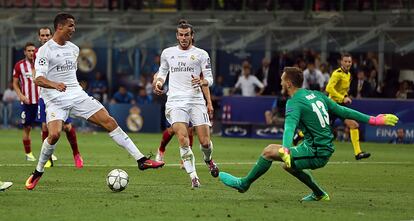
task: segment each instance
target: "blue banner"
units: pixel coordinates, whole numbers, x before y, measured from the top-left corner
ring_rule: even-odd
[[[368,125],[366,125],[365,130],[365,139],[368,141],[384,142],[391,143],[396,143],[405,144],[414,143],[414,124],[398,124],[397,126],[393,127],[375,127]],[[403,131],[401,136],[399,140],[397,135],[399,130]]]
[[[268,96],[254,97],[232,96],[223,96],[222,99],[222,112],[224,116],[223,119],[224,121],[239,122],[246,122],[256,124],[265,124],[265,119],[264,114],[266,110],[271,110],[272,105],[276,98]]]
[[[151,133],[156,132],[160,132],[161,116],[161,109],[160,105],[156,104],[147,104],[136,106],[129,104],[108,104],[108,110],[111,116],[115,118],[121,128],[124,130],[132,132],[149,132]]]
[[[388,142],[393,138],[396,137],[396,130],[399,128],[404,129],[405,133],[405,139],[412,142],[414,141],[412,134],[414,129],[414,104],[414,100],[377,99],[354,99],[350,108],[357,110],[366,114],[375,116],[381,113],[392,113],[398,116],[400,120],[398,125],[395,127],[373,127],[364,124],[360,124],[360,129],[365,136],[365,141]],[[261,137],[257,135],[258,131],[253,128],[245,125],[265,125],[265,119],[264,115],[265,111],[270,110],[275,99],[275,97],[268,97],[264,96],[256,97],[228,96],[222,97],[222,119],[224,123],[231,124],[233,125],[235,130],[240,129],[247,130],[247,137]],[[229,133],[226,134],[224,130],[222,135],[229,136]],[[230,130],[228,124],[225,129]],[[272,131],[268,127],[267,131]],[[241,128],[237,128],[235,125],[239,126]],[[240,123],[244,126],[242,128]]]

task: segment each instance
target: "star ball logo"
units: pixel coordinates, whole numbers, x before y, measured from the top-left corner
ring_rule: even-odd
[[[47,62],[45,57],[43,57],[39,59],[38,64],[42,66],[46,65]]]

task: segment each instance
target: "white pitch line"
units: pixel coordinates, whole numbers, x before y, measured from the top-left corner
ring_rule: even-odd
[[[414,165],[414,162],[364,162],[342,161],[330,161],[332,162],[328,162],[328,164],[337,165],[354,165],[358,164],[377,165]],[[122,167],[137,167],[137,165],[135,164],[123,164],[125,165],[117,164],[110,165],[96,164],[92,164],[90,165],[86,164],[83,166],[88,167],[115,167],[113,166]],[[33,167],[37,165],[35,164],[31,164],[25,163],[27,164],[0,164],[0,167]],[[216,163],[219,165],[253,165],[257,162],[225,162],[223,163]],[[55,164],[55,166],[60,167],[74,167],[74,165],[72,164]],[[175,163],[174,163],[169,163],[165,164],[165,166],[170,167],[177,167],[182,165]],[[195,165],[199,166],[206,165],[203,163],[198,163]]]

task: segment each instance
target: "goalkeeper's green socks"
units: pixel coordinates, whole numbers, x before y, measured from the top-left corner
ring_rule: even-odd
[[[265,159],[263,156],[260,156],[253,168],[250,171],[246,177],[241,178],[242,184],[247,187],[248,187],[256,180],[266,172],[271,166],[273,161]]]
[[[310,171],[304,170],[298,170],[290,173],[293,175],[307,186],[311,189],[316,196],[321,196],[325,194],[324,192],[318,185],[314,180],[312,175],[311,175]]]

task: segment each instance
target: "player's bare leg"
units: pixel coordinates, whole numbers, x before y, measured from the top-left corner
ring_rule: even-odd
[[[137,161],[139,170],[144,170],[150,168],[158,168],[163,166],[165,162],[159,162],[149,159],[143,155],[129,137],[118,125],[114,118],[110,116],[106,109],[102,108],[90,117],[88,120],[89,121],[104,128],[109,132],[109,136],[120,146],[127,150],[130,155]]]
[[[208,125],[201,125],[195,127],[197,132],[200,144],[200,150],[201,150],[203,154],[204,160],[209,169],[212,176],[214,177],[218,177],[219,171],[219,169],[212,159],[213,145],[213,144],[210,138],[210,129]]]
[[[188,124],[186,123],[181,122],[177,122],[172,125],[174,132],[177,137],[180,147],[180,153],[181,159],[183,162],[184,167],[186,171],[189,175],[191,179],[192,184],[192,188],[196,188],[200,187],[200,182],[198,176],[196,172],[195,162],[195,158],[193,153],[192,150],[189,145],[188,128]]]

